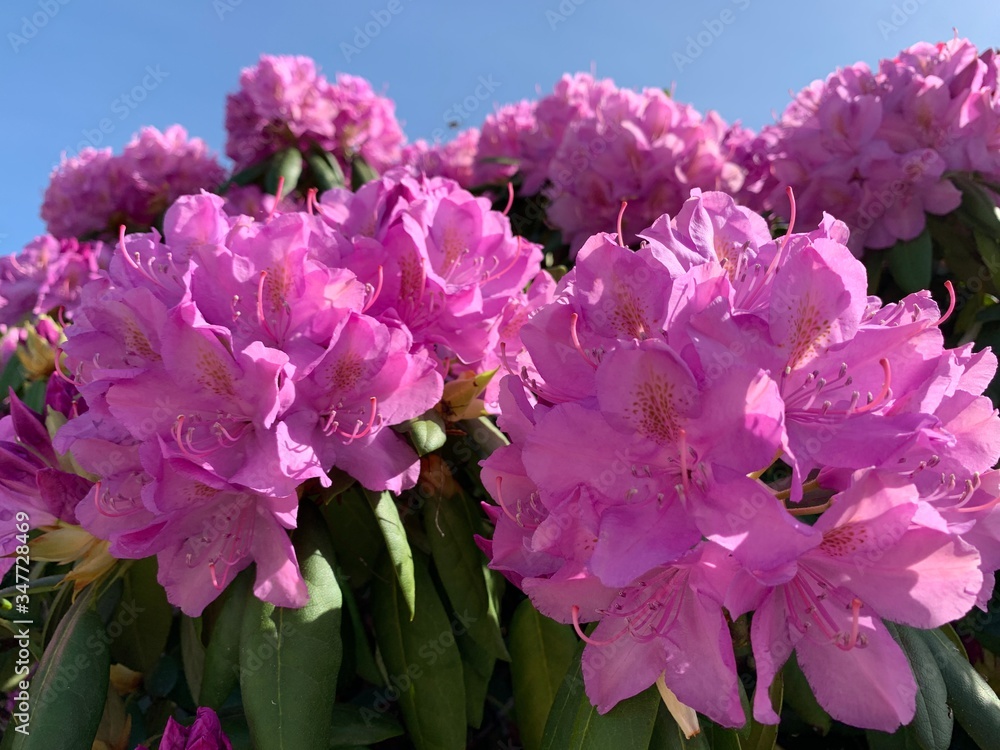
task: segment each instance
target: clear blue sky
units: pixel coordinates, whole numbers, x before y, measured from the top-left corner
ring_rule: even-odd
[[[950,38],[953,27],[980,47],[1000,45],[1000,20],[996,0],[842,0],[816,3],[787,0],[712,0],[708,2],[565,0],[486,2],[479,0],[390,0],[358,1],[173,0],[169,1],[5,0],[0,8],[0,151],[4,179],[0,180],[0,253],[16,251],[44,228],[37,215],[49,173],[63,150],[76,151],[87,135],[119,150],[139,126],[179,123],[221,153],[224,145],[223,112],[225,94],[236,88],[241,68],[254,64],[260,53],[311,55],[330,78],[339,70],[364,76],[394,99],[410,140],[447,130],[448,121],[463,118],[462,126],[478,125],[493,106],[546,92],[564,71],[593,70],[627,87],[675,87],[675,97],[756,128],[768,122],[788,103],[789,93],[840,66],[862,60],[873,63],[916,41]],[[491,84],[489,98],[469,109],[462,103],[474,95],[482,77]],[[145,80],[150,90],[142,102],[120,99]],[[111,121],[110,134],[97,130],[103,118]]]

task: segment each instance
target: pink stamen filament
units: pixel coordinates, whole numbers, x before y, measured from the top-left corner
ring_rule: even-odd
[[[377,282],[372,293],[370,298],[363,307],[361,312],[366,313],[372,306],[378,298],[382,290],[384,281],[384,270],[382,265],[379,264],[377,274]]]
[[[225,588],[229,572],[234,565],[247,556],[252,545],[253,531],[253,521],[249,519],[249,530],[247,530],[247,519],[251,517],[251,513],[246,513],[244,508],[240,508],[237,528],[235,534],[231,532],[226,533],[227,540],[241,540],[246,537],[242,549],[235,547],[236,541],[233,542],[234,546],[225,557],[221,583],[217,576],[216,567],[219,557],[212,559],[209,563],[209,569],[213,587],[220,591]]]
[[[883,358],[879,362],[883,369],[884,373],[884,378],[882,388],[879,394],[870,402],[855,409],[854,413],[858,414],[867,412],[879,407],[889,395],[891,383],[891,368],[888,359]]]
[[[498,278],[504,275],[512,269],[518,262],[523,255],[522,240],[520,236],[516,236],[516,251],[513,257],[507,265],[501,270],[491,275],[488,274],[481,279],[480,284],[485,284]],[[499,261],[494,259],[498,266]]]
[[[267,217],[267,222],[270,222],[275,214],[281,201],[284,187],[284,176],[279,177],[279,178],[273,206]]]
[[[579,616],[580,608],[578,605],[573,605],[571,610],[573,626],[578,636],[587,644],[599,647],[609,645],[617,640],[618,636],[612,638],[604,641],[593,639],[586,635],[581,628]]]
[[[513,184],[510,182],[507,183],[508,195],[508,200],[506,205],[502,212],[504,216],[507,216],[512,207],[514,200],[515,195],[514,190]]]
[[[496,498],[500,507],[506,516],[512,521],[519,526],[523,526],[516,516],[511,513],[503,499],[502,488],[502,476],[498,475],[496,478]]]
[[[342,431],[337,431],[339,435],[348,439],[348,444],[357,439],[367,436],[372,430],[376,418],[377,402],[376,397],[370,397],[371,415],[366,426],[362,420],[357,420],[354,432],[349,434]],[[362,425],[365,428],[362,430]]]
[[[318,189],[314,187],[309,189],[307,193],[307,210],[310,215],[314,215],[315,206],[316,202],[316,197],[318,193]]]
[[[598,369],[598,364],[590,358],[590,357],[582,347],[578,336],[577,327],[578,319],[579,317],[577,313],[572,313],[570,320],[570,333],[572,342],[575,348],[589,365],[595,369]]]
[[[946,280],[944,284],[949,294],[949,305],[945,312],[941,316],[934,324],[934,326],[939,326],[945,322],[955,310],[956,304],[956,296],[952,282],[950,280]]]
[[[623,200],[618,214],[617,221],[618,243],[621,247],[625,247],[623,236],[623,216],[627,206],[627,201]]]
[[[686,431],[683,429],[679,429],[679,459],[681,474],[681,481],[684,491],[687,492],[689,480],[688,467],[688,450],[686,440]]]
[[[844,644],[837,643],[838,648],[845,651],[849,651],[855,647],[857,643],[859,631],[859,614],[862,603],[860,599],[854,598],[851,603],[852,615],[852,625],[848,641]]]
[[[185,436],[183,432],[183,425],[185,417],[179,414],[171,430],[171,434],[176,440],[178,447],[185,456],[197,462],[200,459],[212,453],[212,450],[204,451],[200,451],[194,448],[192,440],[193,428],[189,428]]]
[[[790,202],[790,213],[789,224],[785,236],[783,237],[781,249],[783,251],[789,240],[793,230],[796,220],[796,204],[793,191],[790,185],[785,189]]]
[[[992,509],[993,508],[1000,504],[1000,496],[997,497],[983,504],[977,506],[957,507],[953,508],[954,511],[966,513],[975,512]]]

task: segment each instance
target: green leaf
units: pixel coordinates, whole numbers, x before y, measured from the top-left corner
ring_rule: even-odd
[[[905,293],[911,293],[928,288],[931,280],[933,267],[933,248],[929,229],[925,228],[914,240],[899,240],[888,252],[889,267],[895,281]]]
[[[482,723],[489,683],[492,677],[497,658],[480,646],[466,630],[458,628],[456,632],[456,641],[463,661],[463,679],[465,688],[466,708],[466,719],[469,726],[478,729]]]
[[[777,739],[779,725],[762,724],[751,718],[751,727],[748,737],[739,737],[739,746],[741,750],[773,750]],[[778,673],[772,681],[769,691],[769,696],[774,712],[780,716],[783,700],[784,688],[783,684],[782,673]]]
[[[351,186],[352,190],[356,191],[365,184],[379,178],[379,175],[367,162],[364,158],[356,153],[351,159]]]
[[[240,646],[240,686],[248,722],[257,750],[292,750],[305,747],[325,748],[332,728],[330,708],[335,701],[337,679],[342,657],[340,626],[342,597],[335,575],[332,545],[317,511],[311,503],[305,501],[299,507],[298,526],[292,534],[296,557],[309,591],[309,602],[301,609],[282,608],[249,596],[245,607]]]
[[[383,535],[368,502],[359,489],[353,488],[339,494],[320,508],[338,554],[338,563],[343,573],[343,578],[356,590],[368,582],[385,546]]]
[[[372,586],[372,613],[376,638],[382,659],[390,676],[390,685],[380,696],[381,701],[387,703],[390,695],[397,695],[410,739],[418,750],[465,747],[466,737],[466,705],[462,662],[455,640],[453,626],[438,596],[425,559],[421,555],[414,560],[415,587],[420,604],[411,620],[408,602],[389,558],[385,557]]]
[[[347,647],[352,648],[354,670],[361,678],[374,685],[380,685],[384,684],[371,650],[358,605],[353,590],[342,580],[342,575],[338,570],[338,578],[341,582],[341,589],[348,618],[344,628],[345,662],[347,661]]]
[[[277,194],[280,178],[284,178],[282,189],[282,196],[289,196],[297,186],[302,170],[302,164],[303,158],[301,153],[297,148],[291,147],[279,152],[272,157],[265,181],[265,188],[267,192],[273,195]]]
[[[782,677],[784,685],[784,701],[797,713],[800,718],[808,724],[819,729],[824,736],[830,731],[832,724],[832,719],[829,715],[819,704],[797,661],[794,650],[782,671]]]
[[[180,623],[180,634],[182,663],[187,684],[192,697],[197,704],[201,705],[199,698],[203,679],[205,655],[205,649],[201,639],[202,622],[200,617],[194,618],[182,615]]]
[[[975,241],[976,249],[985,267],[989,272],[995,287],[1000,288],[1000,237],[990,235],[977,229],[973,229],[973,236]]]
[[[6,732],[13,737],[8,746],[14,750],[78,750],[91,747],[98,730],[106,701],[110,667],[109,636],[94,607],[94,587],[90,586],[79,594],[57,628],[30,682],[31,709],[28,735],[15,731],[16,723],[12,721]]]
[[[915,629],[886,622],[886,627],[902,648],[908,659],[918,687],[914,721],[909,725],[919,746],[924,750],[949,750],[953,728],[953,718],[947,704],[948,693],[943,677],[933,654],[927,644]]]
[[[868,280],[867,291],[869,295],[876,295],[878,291],[885,265],[886,259],[886,253],[882,250],[873,250],[869,249],[864,254],[861,259],[865,267]]]
[[[871,730],[866,730],[865,734],[870,750],[922,750],[915,737],[908,727],[904,727],[892,734]]]
[[[321,192],[336,188],[343,188],[345,184],[345,177],[339,163],[334,157],[324,151],[311,149],[305,156],[308,165],[314,182]]]
[[[539,750],[550,710],[577,649],[578,640],[569,627],[541,615],[526,598],[518,606],[512,618],[509,631],[514,707],[522,742],[527,750]]]
[[[460,493],[446,498],[434,493],[428,496],[423,511],[424,529],[430,544],[435,566],[453,610],[467,627],[472,638],[496,658],[509,660],[499,623],[491,609],[486,579],[482,570],[483,554],[473,541],[476,531],[469,503]]]
[[[328,747],[346,747],[373,744],[403,735],[404,729],[395,718],[385,712],[377,712],[366,706],[361,707],[351,704],[333,704],[333,726]]]
[[[970,736],[982,747],[993,747],[1000,734],[1000,699],[966,659],[960,653],[946,635],[937,630],[915,631],[928,646],[941,673],[948,691],[948,704],[953,709],[955,717]]]
[[[230,584],[219,598],[211,604],[205,617],[211,616],[206,632],[207,642],[201,688],[198,698],[199,705],[218,710],[237,687],[239,680],[240,646],[241,625],[243,621],[246,604],[251,595],[252,571],[245,568]]]
[[[381,532],[386,544],[388,553],[392,563],[393,572],[400,585],[400,590],[408,609],[411,619],[415,616],[416,603],[413,556],[393,495],[387,491],[376,493],[366,490],[365,494],[373,510]]]
[[[509,444],[509,440],[505,436],[488,417],[484,416],[474,420],[463,420],[459,423],[476,445],[479,455],[484,458],[488,457],[498,448]]]
[[[586,696],[580,658],[583,644],[578,647],[575,665],[566,676],[554,701],[552,711],[545,728],[541,747],[547,750],[604,750],[608,748],[645,748],[650,746],[661,700],[655,687],[619,703],[606,714],[600,715]]]
[[[222,193],[231,183],[240,186],[245,186],[255,182],[261,178],[265,174],[270,164],[265,160],[250,166],[233,175],[223,187]]]
[[[417,453],[421,457],[441,448],[445,445],[447,438],[444,421],[437,409],[431,409],[420,416],[406,421],[392,428],[398,432],[409,435],[410,441]]]
[[[157,581],[157,561],[155,557],[149,557],[133,562],[124,576],[124,588],[116,620],[122,627],[122,633],[113,643],[111,649],[114,660],[148,676],[152,672],[165,648],[173,620],[173,609],[167,600],[165,590]]]

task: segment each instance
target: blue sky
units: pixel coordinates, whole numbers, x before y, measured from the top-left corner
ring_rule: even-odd
[[[478,0],[386,0],[339,2],[315,0],[176,0],[170,1],[4,0],[0,13],[0,149],[5,179],[0,180],[0,253],[14,252],[44,229],[37,213],[50,171],[64,150],[74,152],[88,143],[120,149],[140,126],[181,124],[222,154],[224,94],[236,88],[241,68],[252,65],[261,53],[310,55],[331,79],[338,70],[364,76],[397,102],[397,112],[410,139],[449,133],[448,122],[477,126],[494,105],[546,93],[564,71],[591,70],[624,86],[674,88],[676,98],[756,128],[772,120],[798,88],[840,66],[863,60],[873,63],[916,41],[950,38],[954,28],[981,47],[1000,45],[1000,21],[995,0],[845,0],[818,3],[783,0],[711,0],[707,2],[560,0],[497,3]],[[129,95],[138,86],[143,99]]]

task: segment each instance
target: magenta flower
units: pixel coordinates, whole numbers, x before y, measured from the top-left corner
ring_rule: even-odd
[[[211,709],[204,707],[199,707],[193,724],[188,727],[181,725],[171,717],[168,718],[166,728],[159,742],[159,750],[232,750],[232,744],[222,730],[218,717]],[[138,746],[135,750],[146,750],[145,746]]]
[[[257,65],[242,71],[239,91],[228,96],[226,105],[227,155],[235,161],[237,171],[257,163],[287,147],[296,147],[304,152],[314,145],[335,155],[349,174],[351,157],[359,155],[379,172],[398,162],[404,135],[395,117],[393,101],[374,93],[369,83],[362,78],[341,74],[332,84],[319,72],[313,60],[307,57],[262,55]]]
[[[480,131],[474,127],[460,132],[451,140],[446,143],[429,144],[423,140],[418,140],[404,147],[400,163],[429,177],[441,177],[453,180],[464,188],[469,189],[476,183],[474,169],[480,138]]]
[[[867,295],[864,269],[847,248],[846,226],[826,215],[819,229],[772,240],[763,220],[724,194],[695,191],[676,217],[662,216],[639,235],[647,241],[636,253],[617,244],[613,235],[594,235],[581,248],[575,266],[519,329],[523,350],[509,358],[499,394],[500,424],[512,441],[483,462],[482,481],[496,502],[488,511],[497,526],[492,541],[481,543],[493,566],[526,592],[540,612],[563,622],[599,622],[584,651],[586,691],[601,712],[659,680],[688,706],[729,727],[743,724],[724,608],[733,619],[750,612],[759,686],[756,719],[775,722],[765,689],[794,649],[822,705],[835,717],[858,726],[890,730],[913,719],[915,685],[906,660],[881,619],[931,629],[988,600],[987,580],[997,568],[1000,492],[992,467],[1000,455],[1000,417],[982,394],[997,369],[992,353],[943,349],[939,311],[926,292],[888,306]],[[782,479],[762,480],[782,469],[792,470]]]
[[[307,595],[286,531],[295,526],[299,487],[309,479],[330,485],[329,472],[335,467],[352,474],[368,489],[400,491],[415,484],[420,464],[412,447],[391,428],[430,409],[441,399],[442,379],[425,349],[415,348],[410,334],[397,319],[377,320],[365,313],[381,290],[361,282],[340,260],[354,250],[350,242],[318,217],[303,213],[277,214],[262,223],[247,216],[229,217],[221,198],[204,194],[183,198],[165,213],[163,240],[156,234],[122,236],[106,276],[87,285],[64,346],[65,364],[88,408],[61,428],[56,443],[99,481],[76,509],[82,525],[122,559],[158,555],[161,581],[171,601],[193,616],[201,612],[243,567],[256,562],[256,595],[281,606],[303,606]]]

